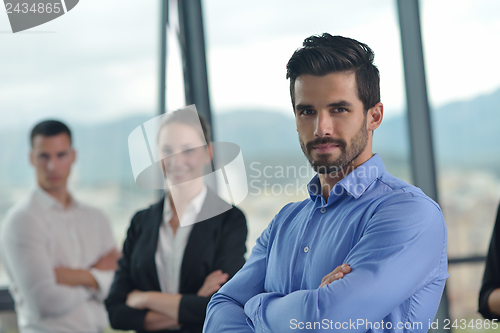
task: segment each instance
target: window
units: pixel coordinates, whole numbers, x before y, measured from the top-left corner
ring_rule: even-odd
[[[385,118],[380,128],[375,131],[374,151],[380,153],[389,172],[405,180],[410,181],[406,117],[404,111],[406,107],[399,30],[394,1],[365,1],[353,3],[344,1],[315,1],[313,5],[297,1],[268,1],[258,0],[245,3],[217,0],[203,2],[209,83],[215,141],[227,141],[237,143],[241,148],[247,171],[249,194],[241,205],[248,219],[250,232],[247,247],[250,251],[256,239],[279,210],[287,203],[304,199],[307,195],[305,185],[314,175],[299,146],[289,92],[289,83],[285,78],[287,61],[306,37],[324,32],[354,38],[369,45],[375,52],[375,62],[381,72],[381,87],[382,101],[385,106]]]
[[[0,172],[0,221],[11,206],[26,195],[35,183],[34,173],[29,164],[29,132],[36,123],[44,119],[55,118],[66,122],[73,132],[74,146],[77,151],[77,160],[70,177],[70,188],[75,197],[85,202],[103,209],[111,221],[116,240],[120,246],[133,213],[148,206],[156,197],[156,193],[137,187],[134,182],[128,154],[127,137],[133,129],[157,114],[157,75],[159,11],[157,1],[146,4],[130,1],[108,1],[104,2],[81,2],[70,12],[55,20],[23,32],[11,34],[7,15],[0,15],[0,25],[2,44],[0,55],[0,66],[2,74],[0,81],[0,107],[2,118],[0,125]],[[0,283],[5,285],[7,281],[5,274],[1,269]]]
[[[421,21],[428,91],[433,121],[434,140],[437,168],[439,199],[448,226],[448,254],[450,259],[486,255],[500,198],[500,181],[498,151],[497,107],[500,100],[500,67],[496,65],[499,45],[490,41],[496,40],[500,32],[498,17],[500,10],[499,3],[494,1],[461,1],[459,5],[450,1],[433,1],[423,0],[421,4]],[[450,265],[448,284],[448,293],[450,301],[450,314],[453,319],[481,318],[477,312],[478,296],[484,270],[484,263]]]

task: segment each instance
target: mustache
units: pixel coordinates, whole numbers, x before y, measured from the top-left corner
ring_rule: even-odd
[[[309,151],[315,147],[316,146],[322,144],[333,144],[337,145],[343,150],[344,150],[346,146],[346,142],[344,140],[340,139],[334,139],[329,137],[326,137],[322,138],[317,138],[313,140],[308,142],[306,145],[307,150]]]

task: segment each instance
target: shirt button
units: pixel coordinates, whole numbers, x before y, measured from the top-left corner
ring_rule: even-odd
[[[309,252],[309,247],[306,246],[304,249],[304,252],[307,253]]]
[[[325,213],[326,212],[326,208],[321,208],[320,211],[321,213]]]

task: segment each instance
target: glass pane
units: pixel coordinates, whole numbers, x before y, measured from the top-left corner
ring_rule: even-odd
[[[74,145],[77,151],[77,159],[70,177],[70,189],[77,199],[103,209],[111,221],[116,241],[120,247],[133,213],[148,206],[156,197],[151,191],[141,189],[135,185],[130,165],[127,142],[128,136],[133,129],[156,115],[157,103],[158,24],[159,13],[158,2],[145,3],[112,0],[104,2],[81,2],[67,14],[50,22],[23,32],[12,34],[7,15],[0,15],[0,36],[2,47],[0,54],[0,115],[0,221],[14,203],[26,196],[35,181],[34,172],[29,163],[29,131],[39,121],[50,118],[55,118],[66,122],[73,131]],[[6,278],[1,268],[0,284],[6,284]]]
[[[477,311],[478,305],[478,296],[482,280],[482,273],[484,270],[484,263],[476,263],[472,264],[467,264],[453,265],[449,267],[449,272],[450,276],[447,282],[447,288],[450,305],[451,322],[450,327],[455,324],[454,331],[466,333],[500,331],[500,328],[496,329],[491,328],[487,329],[484,328],[485,320]],[[491,321],[488,323],[491,325]]]
[[[385,106],[385,118],[381,127],[374,132],[374,152],[380,153],[389,172],[409,182],[408,142],[406,118],[403,114],[406,107],[398,22],[393,0],[373,1],[316,1],[306,4],[302,1],[267,1],[261,0],[242,2],[216,0],[203,2],[210,93],[216,141],[229,141],[240,145],[245,162],[248,180],[249,194],[241,206],[248,218],[250,231],[248,250],[254,245],[255,240],[282,206],[292,201],[302,200],[308,195],[304,185],[313,177],[313,172],[303,155],[298,142],[285,67],[291,55],[308,36],[325,32],[354,38],[369,45],[375,52],[375,62],[381,72],[381,87],[382,101]]]
[[[500,33],[500,3],[496,1],[480,1],[464,0],[459,2],[443,0],[437,1],[423,0],[421,4],[421,22],[428,88],[432,116],[437,163],[439,200],[448,225],[448,253],[450,258],[478,255],[486,255],[500,197],[500,182],[498,144],[498,104],[500,100],[500,67],[496,65],[500,47],[496,41]],[[483,274],[483,267],[467,265],[462,268],[450,268],[450,287],[449,291],[451,316],[459,319],[476,315],[479,284]]]

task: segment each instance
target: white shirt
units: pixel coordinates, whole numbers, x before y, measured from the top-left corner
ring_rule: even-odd
[[[185,249],[194,223],[204,203],[207,193],[207,189],[204,185],[202,189],[189,203],[180,220],[180,225],[174,234],[173,230],[169,222],[173,218],[173,213],[168,194],[164,200],[163,221],[160,227],[157,249],[155,259],[161,291],[165,293],[175,294],[179,294],[181,267]]]
[[[107,296],[114,275],[114,271],[105,271],[91,268],[101,257],[116,247],[108,220],[101,211],[72,199],[70,207],[66,208],[38,186],[29,196],[11,208],[7,213],[0,230],[0,247],[3,263],[10,279],[10,291],[14,298],[20,332],[24,333],[39,332],[101,332],[109,325],[106,311],[102,302]],[[55,267],[64,267],[76,269],[89,269],[99,287],[97,291],[81,286],[74,287],[56,283]]]

